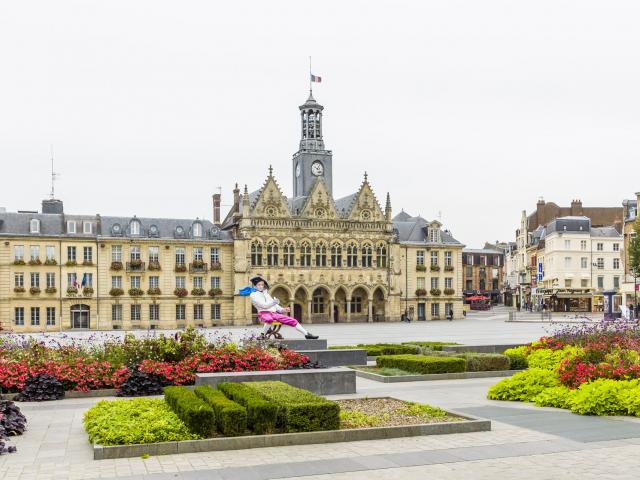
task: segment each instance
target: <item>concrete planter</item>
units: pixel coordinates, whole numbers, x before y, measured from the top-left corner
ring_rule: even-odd
[[[317,362],[322,366],[329,367],[355,365],[367,365],[367,352],[363,349],[343,349],[329,350],[325,349],[323,350],[297,350],[298,353],[308,356],[311,362]]]
[[[327,350],[327,339],[283,339],[281,340],[270,340],[269,343],[282,345],[284,347],[288,349],[297,351],[304,350],[310,351],[311,350]]]
[[[404,426],[381,427],[357,429],[294,433],[204,439],[176,442],[169,442],[115,446],[109,446],[93,445],[94,460],[139,457],[143,455],[159,455],[247,449],[271,447],[372,440],[430,435],[437,435],[457,433],[466,433],[492,430],[490,420],[481,419],[452,411],[448,412],[465,419],[459,422],[439,423]]]
[[[335,368],[283,370],[248,372],[234,372],[202,373],[196,374],[195,385],[210,385],[215,387],[218,383],[227,382],[279,381],[322,395],[350,394],[356,392],[356,374],[354,370],[342,367],[333,367]]]
[[[407,375],[399,376],[385,376],[370,372],[355,370],[357,376],[359,377],[384,383],[414,382],[421,381],[450,380],[459,379],[487,378],[496,377],[508,377],[523,370],[513,370],[491,371],[432,374]]]

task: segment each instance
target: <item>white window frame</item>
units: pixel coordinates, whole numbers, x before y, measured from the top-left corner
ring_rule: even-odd
[[[131,288],[140,289],[141,281],[141,277],[137,275],[135,276],[131,276],[130,278],[130,282]]]
[[[176,319],[177,321],[181,321],[186,320],[186,305],[184,304],[176,304]]]
[[[177,276],[175,277],[176,283],[176,288],[186,288],[186,277],[184,276]]]
[[[122,245],[112,245],[111,248],[111,261],[114,262],[122,262]]]
[[[192,233],[194,238],[201,238],[203,235],[203,228],[201,223],[196,221],[193,225]]]
[[[30,233],[33,234],[39,234],[40,232],[40,220],[38,219],[31,219],[30,222]]]
[[[55,288],[56,286],[55,276],[55,272],[47,272],[46,275],[46,288]]]
[[[132,321],[136,321],[136,322],[141,320],[141,304],[131,304],[130,307],[130,320]]]
[[[76,228],[76,221],[72,220],[68,220],[70,221],[67,221],[67,233],[70,234],[75,234],[77,233]]]
[[[55,254],[55,246],[51,245],[47,245],[45,248],[46,252],[46,260],[55,260],[56,255]]]
[[[219,304],[212,304],[211,307],[211,320],[220,320],[221,318],[221,305]]]
[[[220,277],[218,276],[212,276],[210,280],[212,289],[220,288]]]
[[[137,220],[132,220],[130,224],[130,235],[135,236],[139,236],[141,231],[141,223]]]
[[[117,275],[111,277],[111,284],[112,288],[122,288],[122,276]]]
[[[40,307],[30,307],[30,325],[33,326],[39,326],[40,324]]]
[[[194,278],[193,276],[193,287],[195,288],[199,288],[199,289],[203,288],[203,277],[199,276],[195,276]]]
[[[417,250],[416,253],[416,265],[424,265],[425,259],[425,251],[423,250]]]
[[[24,308],[26,307],[15,307],[14,310],[14,324],[17,326],[24,326]]]
[[[92,223],[89,221],[83,221],[83,234],[92,234]]]
[[[150,304],[149,307],[149,317],[150,321],[159,321],[160,319],[160,305],[158,304]]]
[[[54,326],[56,323],[56,307],[46,307],[46,325],[49,326]]]
[[[202,321],[204,318],[204,305],[202,304],[194,304],[193,307],[193,315],[194,321],[197,320]]]
[[[221,263],[220,262],[220,249],[217,247],[211,247],[210,250],[210,258],[211,264]]]
[[[159,276],[150,276],[149,279],[149,288],[159,288]]]
[[[24,260],[24,246],[22,245],[14,245],[14,259],[15,261]]]
[[[122,304],[112,304],[112,313],[111,318],[112,316],[112,321],[122,321]]]
[[[14,287],[20,288],[20,287],[24,288],[24,273],[20,272],[16,272],[15,274],[14,272]]]

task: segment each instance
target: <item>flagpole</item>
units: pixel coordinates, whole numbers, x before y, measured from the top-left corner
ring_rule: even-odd
[[[312,95],[312,71],[311,60],[311,56],[309,56],[309,81],[310,91],[310,95]]]

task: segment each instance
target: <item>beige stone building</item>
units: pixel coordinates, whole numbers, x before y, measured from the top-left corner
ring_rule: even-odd
[[[187,326],[247,325],[256,322],[250,301],[237,293],[257,272],[265,276],[271,284],[272,294],[291,307],[294,316],[304,323],[398,321],[403,313],[415,320],[444,319],[451,310],[455,319],[462,317],[462,245],[437,221],[430,221],[401,212],[393,218],[389,193],[382,208],[366,174],[355,193],[334,199],[332,152],[325,149],[322,132],[323,107],[310,97],[301,107],[301,144],[292,159],[293,196],[286,197],[270,168],[262,186],[250,194],[248,188],[233,190],[233,206],[223,220],[220,215],[220,194],[213,196],[213,220],[67,215],[60,200],[44,200],[41,212],[0,213],[0,320],[2,329],[16,332],[91,329],[177,328]]]

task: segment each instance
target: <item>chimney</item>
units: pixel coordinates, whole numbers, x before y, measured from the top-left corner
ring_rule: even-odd
[[[576,199],[571,201],[571,215],[574,216],[579,216],[583,215],[582,203],[580,199]]]
[[[233,192],[233,211],[239,213],[240,209],[240,188],[239,190],[238,185],[236,182]]]
[[[221,198],[221,194],[217,193],[212,195],[213,207],[213,223],[217,225],[221,224],[220,223],[220,214]]]
[[[53,199],[47,199],[42,201],[42,214],[63,214],[63,203],[61,200]]]

